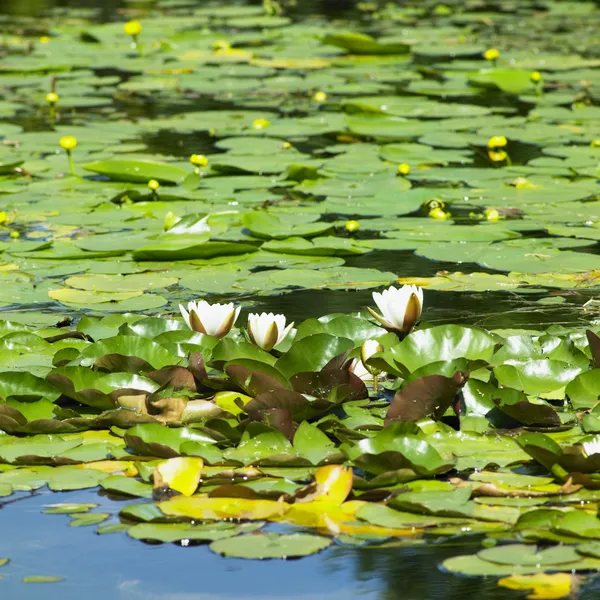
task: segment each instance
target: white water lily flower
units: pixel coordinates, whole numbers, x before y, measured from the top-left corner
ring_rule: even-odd
[[[401,289],[391,287],[381,293],[373,292],[373,298],[381,313],[380,315],[370,308],[367,308],[370,312],[384,327],[402,332],[408,332],[415,324],[419,319],[421,315],[423,302],[423,292],[422,288],[411,285],[404,285]]]
[[[293,327],[294,323],[290,323],[286,328],[286,316],[282,314],[265,313],[259,314],[250,313],[248,317],[248,334],[252,342],[262,349],[268,351],[272,350],[276,346],[280,344],[289,334]]]
[[[233,303],[223,304],[210,304],[203,300],[198,302],[189,302],[187,311],[183,305],[179,307],[182,315],[185,321],[191,330],[216,337],[221,338],[228,334],[232,328],[239,315],[240,307],[235,307]]]
[[[600,454],[600,439],[596,435],[591,441],[582,443],[583,448],[585,453],[588,457],[596,454]]]

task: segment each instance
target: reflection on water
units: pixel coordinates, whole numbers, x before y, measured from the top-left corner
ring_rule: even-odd
[[[0,557],[8,557],[12,561],[1,570],[4,577],[0,584],[3,599],[36,600],[44,596],[64,600],[248,600],[389,600],[460,599],[472,594],[492,600],[514,596],[496,588],[495,580],[449,578],[435,566],[449,556],[477,551],[478,544],[451,546],[436,544],[379,549],[335,546],[321,554],[300,560],[252,561],[221,558],[202,546],[184,548],[174,544],[150,545],[130,539],[124,532],[96,536],[93,527],[68,528],[69,516],[41,514],[45,504],[60,502],[103,503],[96,511],[115,513],[125,504],[101,498],[94,490],[54,494],[40,494],[5,506],[0,512]],[[65,577],[63,582],[43,585],[23,584],[22,578],[31,575],[49,575]]]
[[[426,544],[376,548],[345,546],[334,546],[320,554],[300,560],[246,561],[219,557],[203,546],[182,547],[175,544],[150,545],[131,539],[124,533],[97,535],[94,527],[68,527],[68,515],[42,515],[45,504],[61,502],[100,503],[96,511],[115,514],[128,502],[113,502],[91,490],[61,493],[40,493],[0,507],[0,557],[11,558],[10,563],[1,569],[0,591],[3,599],[38,600],[43,597],[64,600],[225,600],[410,600],[462,600],[470,597],[491,600],[519,599],[523,595],[496,586],[496,578],[449,578],[439,567],[440,563],[451,556],[474,553],[481,548],[478,538],[470,541],[438,540]],[[24,584],[21,578],[33,575],[60,576],[65,581],[49,584]],[[590,580],[581,590],[580,600],[596,599],[600,590],[600,580]]]
[[[589,324],[590,315],[583,312],[582,305],[593,296],[592,292],[570,297],[564,304],[548,305],[540,305],[536,301],[546,294],[520,294],[508,292],[493,292],[479,293],[426,291],[425,298],[424,320],[432,324],[452,323],[481,326],[488,328],[543,328],[554,324],[568,326]],[[285,313],[289,319],[298,321],[307,318],[317,318],[330,313],[345,313],[363,310],[372,304],[372,290],[348,291],[330,291],[300,290],[292,293],[274,297],[258,298],[255,308],[259,310]]]

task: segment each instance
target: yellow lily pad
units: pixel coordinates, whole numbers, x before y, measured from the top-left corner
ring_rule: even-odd
[[[192,496],[198,487],[203,466],[203,459],[194,457],[175,457],[161,462],[155,467],[154,474],[154,482],[155,488],[159,488],[167,486],[171,489],[179,492],[185,496]]]
[[[191,497],[179,496],[164,502],[159,503],[159,508],[165,515],[185,517],[192,519],[210,519],[214,520],[225,519],[265,520],[285,514],[289,510],[290,505],[282,502],[267,500],[255,500],[240,498],[212,498],[197,496]]]
[[[578,578],[570,573],[542,574],[533,575],[515,575],[503,578],[498,581],[499,586],[514,590],[529,590],[528,598],[536,600],[557,600],[565,597],[570,596],[571,592],[578,587]]]

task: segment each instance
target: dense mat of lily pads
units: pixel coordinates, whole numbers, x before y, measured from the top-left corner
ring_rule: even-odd
[[[335,544],[411,544],[473,535],[485,542],[478,553],[444,561],[450,573],[502,576],[505,587],[575,594],[580,574],[600,571],[600,327],[511,330],[427,324],[427,290],[538,292],[549,303],[598,290],[600,120],[596,28],[600,13],[595,3],[540,0],[485,2],[405,2],[401,7],[363,4],[355,22],[297,18],[274,1],[260,6],[211,6],[158,0],[152,10],[132,11],[130,21],[98,24],[90,14],[5,20],[0,70],[0,292],[0,431],[0,495],[11,501],[22,491],[96,489],[133,500],[114,519],[91,504],[54,503],[46,512],[72,515],[71,526],[97,525],[100,533],[124,531],[135,540],[205,544],[218,554],[248,558],[301,557]],[[283,315],[240,315],[239,304],[300,289],[378,289],[396,281],[421,286],[374,294],[380,313],[333,314],[290,324]],[[405,271],[412,254],[432,262],[426,274]],[[386,271],[369,265],[368,255],[388,256]],[[237,303],[210,307],[211,295]],[[424,302],[424,321],[414,329]],[[173,317],[183,300],[182,318]]]
[[[198,7],[192,2],[143,13],[124,31],[123,22],[96,24],[82,18],[8,22],[15,34],[32,25],[38,34],[7,39],[0,71],[0,221],[0,304],[110,311],[151,310],[200,292],[227,295],[281,294],[294,288],[333,289],[376,287],[406,276],[400,263],[386,271],[347,264],[363,254],[402,251],[455,267],[414,281],[431,289],[476,290],[582,289],[597,286],[598,238],[597,167],[600,155],[600,116],[596,75],[599,63],[588,27],[599,20],[594,3],[537,1],[513,3],[420,2],[373,12],[367,4],[360,22],[307,21],[265,12],[261,6]]]
[[[0,493],[4,496],[48,485],[53,491],[99,487],[108,493],[146,499],[121,508],[118,522],[103,523],[98,532],[126,531],[133,538],[150,541],[210,542],[213,552],[248,558],[299,557],[326,548],[334,539],[351,544],[420,543],[426,538],[481,534],[491,543],[512,542],[484,549],[475,556],[446,560],[444,568],[457,573],[489,575],[538,575],[548,571],[600,571],[600,520],[596,515],[600,491],[600,414],[596,408],[600,387],[600,339],[594,332],[556,327],[540,332],[493,331],[456,325],[411,328],[421,309],[407,310],[417,297],[411,288],[375,296],[387,329],[362,315],[331,315],[283,329],[284,317],[250,315],[247,327],[231,328],[240,311],[201,303],[183,311],[187,320],[129,314],[82,318],[76,327],[52,327],[35,330],[13,322],[2,323],[4,367],[0,375],[0,429]],[[110,514],[93,512],[94,505],[52,505],[47,512],[73,514],[73,525],[98,525]],[[256,534],[269,522],[301,528],[296,532]],[[223,321],[215,336],[196,332],[189,327],[210,329],[212,317]]]

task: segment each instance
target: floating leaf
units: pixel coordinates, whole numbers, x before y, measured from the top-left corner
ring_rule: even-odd
[[[210,549],[215,553],[238,558],[255,559],[260,560],[278,558],[284,559],[305,556],[319,552],[331,545],[331,540],[324,537],[307,534],[287,534],[268,533],[264,534],[248,535],[232,539],[227,539],[214,542],[210,545]]]

